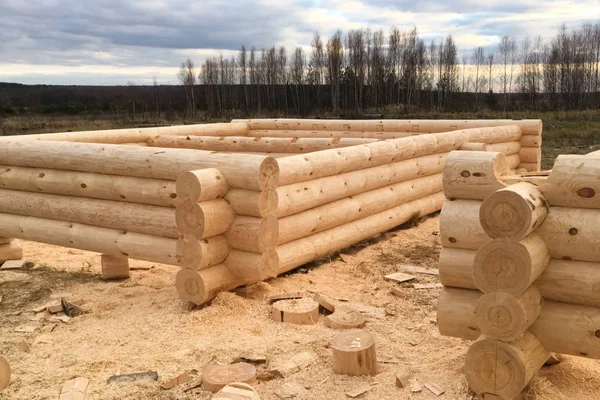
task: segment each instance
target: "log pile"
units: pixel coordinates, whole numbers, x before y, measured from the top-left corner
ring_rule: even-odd
[[[600,203],[597,196],[600,189],[600,159],[597,155],[579,156],[558,156],[552,172],[515,175],[510,171],[503,153],[458,151],[450,153],[444,171],[444,190],[447,198],[442,209],[440,228],[443,247],[440,257],[440,279],[444,286],[438,304],[438,326],[442,334],[475,341],[468,350],[464,368],[467,380],[472,389],[482,396],[492,395],[505,400],[516,398],[548,358],[550,352],[600,359],[600,297],[597,288],[600,283]]]
[[[524,143],[539,148],[542,128],[540,120],[397,121],[251,120],[220,124],[39,135],[0,138],[0,236],[30,240],[102,253],[103,278],[116,279],[129,277],[128,258],[180,266],[175,285],[181,298],[196,305],[206,303],[222,291],[268,279],[397,226],[418,215],[427,215],[442,208],[442,173],[447,154],[456,149],[499,151],[505,157],[510,174],[538,167],[527,164],[540,158],[524,158]],[[5,239],[0,248],[0,257],[20,258],[19,247]]]

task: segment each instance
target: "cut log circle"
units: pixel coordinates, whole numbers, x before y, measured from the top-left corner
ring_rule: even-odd
[[[335,329],[355,329],[364,327],[365,323],[365,319],[360,312],[350,307],[346,306],[337,306],[334,313],[325,317],[325,325],[330,328]]]
[[[333,351],[333,369],[338,374],[355,376],[368,375],[375,375],[377,372],[377,359],[374,339],[371,334],[363,330],[357,329],[351,329],[339,333],[331,339],[330,343]]]
[[[547,202],[540,192],[533,184],[525,182],[520,182],[491,194],[485,199],[481,205],[479,215],[481,224],[485,232],[492,238],[507,238],[519,240],[526,236],[541,225],[546,217],[548,212]]]
[[[214,400],[260,400],[260,397],[253,387],[245,383],[237,382],[227,385],[217,393],[210,399]]]
[[[256,368],[251,364],[240,362],[241,363],[229,364],[211,364],[206,367],[203,374],[203,386],[204,390],[214,393],[218,392],[226,386],[235,382],[248,383],[253,383],[256,379]]]
[[[216,200],[208,201],[198,203],[188,200],[183,201],[177,206],[175,215],[177,227],[184,234],[193,234],[199,239],[218,235],[228,230],[232,223],[234,218],[234,214],[226,200],[220,199]]]
[[[177,194],[181,199],[188,200],[195,202],[211,200],[224,196],[227,192],[229,188],[225,178],[217,168],[208,168],[199,170],[185,172],[177,178],[176,187]]]
[[[179,271],[176,276],[176,289],[180,298],[183,300],[196,304],[202,304],[206,296],[204,288],[204,283],[199,273],[194,270],[185,268]]]
[[[7,387],[8,387],[10,381],[11,375],[11,369],[9,364],[7,360],[2,356],[0,356],[0,391],[1,391]]]
[[[301,299],[293,299],[277,301],[272,305],[271,316],[274,321],[281,322],[287,322],[302,325],[308,325],[315,324],[319,318],[319,304],[314,300],[307,298],[303,298]]]

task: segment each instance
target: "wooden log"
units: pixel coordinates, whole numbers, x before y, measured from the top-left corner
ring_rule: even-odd
[[[479,214],[482,227],[488,236],[492,238],[507,238],[519,240],[531,233],[542,224],[548,214],[548,205],[546,200],[535,186],[526,182],[521,182],[497,191],[486,198],[481,205]]]
[[[363,328],[365,324],[365,320],[361,313],[355,309],[351,308],[352,307],[342,305],[335,308],[335,311],[331,314],[325,317],[325,326],[334,329],[356,329]]]
[[[286,272],[303,264],[324,256],[382,232],[386,231],[406,222],[417,215],[426,215],[439,210],[444,199],[443,193],[440,192],[402,205],[391,209],[350,223],[299,239],[277,247],[277,251],[279,255],[279,273]]]
[[[277,217],[281,218],[350,196],[409,180],[438,173],[443,170],[446,154],[435,154],[383,165],[375,167],[289,185],[277,188],[278,200]]]
[[[364,330],[356,329],[341,331],[331,339],[330,343],[333,353],[333,371],[338,374],[354,376],[373,375],[377,375],[377,359],[375,343],[372,335]]]
[[[274,247],[278,244],[279,232],[279,226],[276,218],[272,216],[261,218],[242,216],[236,216],[233,221],[228,231],[225,232],[225,236],[229,244],[232,248],[252,252],[260,253]]]
[[[256,217],[265,217],[275,215],[278,205],[278,192],[275,190],[262,191],[262,192],[237,189],[230,189],[226,195],[225,198],[229,203],[232,209],[236,214],[240,215]]]
[[[473,265],[475,258],[476,251],[472,250],[443,247],[440,253],[440,257],[438,266],[439,270],[440,281],[442,285],[466,289],[478,289],[473,278]]]
[[[0,354],[0,391],[1,391],[8,387],[11,377],[11,369],[10,365],[6,359],[2,356]]]
[[[264,137],[222,137],[188,136],[179,136],[169,135],[167,136],[158,136],[148,140],[148,144],[155,147],[182,148],[215,151],[248,152],[287,153],[292,154],[314,152],[329,149],[340,148],[375,142],[379,139],[345,138],[298,138]]]
[[[62,169],[77,171],[160,179],[176,180],[179,175],[188,171],[206,168],[218,168],[226,178],[230,186],[243,189],[264,190],[278,186],[278,166],[274,158],[252,155],[228,154],[213,154],[196,150],[180,149],[164,149],[123,146],[108,144],[82,143],[25,140],[15,140],[13,141],[3,141],[0,150],[0,164],[39,168]]]
[[[213,200],[224,197],[228,193],[229,187],[225,178],[219,170],[215,168],[209,168],[198,170],[185,172],[177,178],[176,188],[177,194],[180,199],[198,202]]]
[[[474,152],[457,151],[449,153],[444,169],[444,192],[449,199],[461,199],[482,200],[486,198],[490,193],[501,189],[505,186],[498,178],[504,175],[510,175],[510,168],[504,155],[500,153],[492,152]]]
[[[198,203],[188,200],[183,201],[177,206],[175,214],[176,223],[177,227],[181,233],[194,235],[199,239],[210,237],[222,234],[228,230],[234,219],[234,213],[226,200],[222,199],[215,200]]]
[[[250,364],[242,362],[231,364],[209,364],[205,369],[203,373],[202,385],[204,390],[210,392],[214,393],[218,392],[226,386],[233,383],[252,383],[256,381],[256,368]]]
[[[40,193],[54,194],[110,200],[162,206],[175,207],[179,202],[175,187],[175,182],[167,180],[132,177],[38,168],[31,168],[11,166],[0,166],[0,188]]]
[[[261,138],[299,139],[329,139],[364,140],[382,140],[395,139],[417,135],[420,133],[404,132],[363,131],[355,131],[339,130],[335,131],[313,130],[275,130],[255,129],[249,131],[248,137]]]
[[[0,245],[4,244],[8,244],[12,242],[13,240],[13,238],[0,237]]]
[[[473,273],[474,281],[480,291],[486,293],[498,291],[518,295],[524,292],[541,274],[549,263],[549,258],[548,248],[541,237],[536,234],[532,234],[519,241],[508,239],[497,239],[488,241],[478,250],[474,260]]]
[[[542,143],[542,135],[523,135],[520,140],[520,143],[522,147],[541,147]]]
[[[368,168],[421,156],[448,152],[459,148],[466,141],[463,132],[450,132],[433,135],[427,135],[381,141],[373,143],[345,148],[325,150],[319,152],[297,155],[278,159],[279,169],[279,182],[282,186],[328,176],[336,175],[361,169]]]
[[[520,163],[518,166],[519,169],[523,169],[529,172],[533,172],[540,171],[541,169],[541,162],[536,162],[532,163]]]
[[[470,340],[476,340],[481,334],[475,318],[475,306],[482,293],[477,290],[466,290],[447,287],[440,291],[437,307],[437,325],[439,330],[442,335],[447,336],[457,337]]]
[[[177,238],[179,234],[175,221],[175,212],[174,208],[107,200],[93,199],[59,195],[35,193],[0,189],[0,212],[55,220],[72,222],[156,236]]]
[[[522,163],[537,163],[541,161],[542,151],[541,147],[522,147],[518,153]]]
[[[521,146],[520,142],[516,141],[512,142],[505,142],[485,145],[484,151],[493,152],[499,152],[508,155],[517,154],[521,150]]]
[[[126,279],[130,277],[130,272],[129,261],[127,257],[111,255],[109,254],[101,254],[101,262],[102,280],[111,280]]]
[[[124,256],[129,258],[174,265],[178,265],[176,254],[176,244],[177,240],[173,239],[81,224],[17,215],[0,213],[0,235],[27,240],[107,254]]]
[[[44,134],[27,135],[16,138],[19,140],[32,140],[57,141],[119,144],[135,142],[145,142],[151,137],[157,135],[187,135],[220,136],[233,136],[246,135],[248,131],[248,125],[245,123],[218,123],[214,124],[205,124],[144,128],[115,129],[109,130],[87,131]],[[0,140],[14,140],[14,137],[8,137]]]
[[[196,270],[203,269],[213,265],[220,264],[226,259],[229,254],[230,250],[229,244],[224,236],[220,235],[208,238],[198,239],[195,235],[187,234],[179,238],[177,242],[177,259],[180,266]]]
[[[479,217],[480,201],[472,200],[448,200],[443,203],[440,219],[440,233],[442,246],[449,248],[478,249],[490,239],[482,228]]]
[[[11,260],[18,260],[22,259],[23,254],[22,247],[14,241],[6,244],[0,244],[0,262]]]
[[[201,305],[213,299],[219,292],[231,290],[236,287],[244,284],[243,280],[237,278],[224,264],[218,264],[199,271],[186,268],[182,269],[177,273],[175,286],[179,296],[183,301],[199,305]]]
[[[244,282],[244,284],[250,284],[262,281],[267,279],[276,277],[279,272],[279,257],[277,253],[273,248],[260,253],[256,253],[237,250],[232,250],[228,256],[224,263],[231,272],[233,274]]]
[[[307,298],[282,300],[272,303],[271,310],[271,318],[277,322],[285,322],[300,325],[312,325],[316,324],[319,318],[319,304],[314,300]]]
[[[210,398],[213,400],[260,400],[260,397],[256,391],[249,385],[244,383],[239,382],[235,382],[227,385],[213,396]]]
[[[501,292],[492,292],[485,294],[478,299],[475,310],[475,319],[481,332],[489,338],[510,342],[518,340],[539,316],[542,306],[542,298],[538,290],[532,286],[520,295],[514,296],[510,294]]]
[[[466,142],[457,150],[466,151],[486,151],[486,146],[488,146],[484,143],[470,142]]]
[[[316,233],[385,211],[408,202],[413,201],[438,192],[442,191],[442,174],[437,174],[395,184],[356,195],[329,203],[286,217],[279,220],[279,245]]]
[[[465,362],[465,373],[468,383],[472,390],[479,394],[484,393],[491,393],[506,399],[513,399],[521,392],[543,365],[549,354],[535,336],[527,332],[517,342],[507,343],[483,337],[473,344],[468,350]]]
[[[598,239],[600,236],[600,210],[594,209],[582,209],[562,207],[551,207],[547,217],[545,221],[537,231],[547,244],[552,258],[571,260],[595,262],[600,262],[600,246],[598,246]]]

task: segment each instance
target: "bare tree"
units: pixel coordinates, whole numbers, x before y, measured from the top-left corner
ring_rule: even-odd
[[[193,116],[195,116],[196,107],[195,100],[195,94],[196,74],[194,64],[192,60],[188,58],[185,62],[181,63],[180,69],[178,75],[178,79],[180,83],[184,88],[186,96],[188,107],[188,112]]]
[[[480,76],[481,71],[485,62],[485,56],[483,47],[477,47],[474,51],[472,58],[472,63],[474,67],[475,71],[475,77],[474,75],[475,83],[475,101],[477,104],[478,98],[478,94],[480,93],[482,85],[480,85],[481,81]]]
[[[340,93],[341,77],[344,60],[344,52],[342,40],[342,35],[341,31],[337,31],[327,43],[326,47],[327,57],[327,80],[331,89],[333,111],[337,111],[340,105]]]
[[[505,34],[501,39],[499,46],[500,77],[504,95],[504,110],[506,111],[509,93],[512,91],[512,87],[517,58],[517,48],[515,39]]]

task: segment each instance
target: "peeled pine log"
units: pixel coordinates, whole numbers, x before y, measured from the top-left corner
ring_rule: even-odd
[[[445,287],[440,292],[437,307],[437,324],[441,335],[461,338],[471,340],[475,340],[482,335],[475,318],[475,306],[482,293],[477,290],[467,290]]]
[[[276,190],[269,190],[262,192],[256,192],[251,190],[235,189],[230,189],[225,196],[225,197],[234,213],[251,217],[265,217],[273,215],[277,212],[278,196]]]
[[[107,143],[118,144],[144,142],[154,135],[183,135],[228,136],[245,135],[248,131],[248,125],[244,123],[217,123],[213,124],[207,124],[187,125],[147,128],[139,128],[87,131],[45,134],[27,135],[17,138],[21,140],[39,140],[94,143]],[[11,141],[15,137],[10,137]]]
[[[506,187],[498,178],[504,175],[510,175],[510,169],[505,155],[501,153],[487,152],[477,152],[456,151],[449,153],[444,169],[444,192],[449,199],[459,199],[482,200],[486,198],[490,193]]]
[[[196,270],[203,269],[213,265],[220,264],[226,259],[230,252],[230,248],[228,243],[224,236],[220,235],[208,238],[200,239],[193,235],[189,234],[185,234],[177,240],[177,259],[180,266]]]
[[[518,165],[518,169],[523,169],[527,171],[528,172],[535,172],[540,171],[541,167],[541,162],[537,162],[535,163],[521,163]]]
[[[226,200],[222,199],[202,202],[198,203],[188,200],[183,201],[177,206],[175,214],[176,223],[177,227],[181,233],[194,235],[199,239],[220,235],[228,230],[234,219],[234,213]]]
[[[520,140],[520,143],[522,147],[541,147],[542,145],[542,135],[523,135]]]
[[[325,139],[329,140],[334,139],[359,140],[387,140],[417,135],[420,133],[404,132],[363,131],[355,131],[339,130],[335,131],[313,130],[271,130],[255,129],[249,131],[248,136],[257,138],[304,139]]]
[[[470,346],[465,361],[465,373],[467,381],[472,390],[479,394],[490,393],[506,399],[514,399],[527,385],[544,364],[549,354],[535,336],[527,332],[517,341],[508,343],[483,337]]]
[[[548,248],[540,236],[532,234],[519,241],[508,239],[497,239],[488,241],[478,250],[474,260],[473,273],[474,281],[480,291],[486,293],[499,291],[517,295],[523,293],[541,274],[549,263],[549,258]]]
[[[507,155],[518,154],[521,149],[521,145],[518,141],[516,142],[505,142],[501,143],[489,144],[485,145],[484,151],[493,152],[499,152]]]
[[[6,359],[2,356],[0,354],[0,391],[4,390],[9,385],[11,377],[11,369],[10,365]]]
[[[281,218],[337,200],[386,186],[442,172],[446,154],[434,154],[356,171],[289,185],[277,188],[278,198],[277,217]]]
[[[203,373],[202,385],[204,390],[210,392],[214,393],[218,392],[226,386],[235,383],[252,383],[256,381],[256,368],[252,365],[247,363],[240,362],[232,364],[211,364],[206,367]]]
[[[518,153],[522,163],[537,163],[541,161],[542,151],[541,147],[522,147]]]
[[[223,197],[227,194],[229,187],[225,178],[217,168],[208,168],[193,171],[189,171],[182,174],[177,178],[176,187],[177,194],[180,199],[196,202],[214,200]]]
[[[278,223],[276,218],[272,216],[263,218],[259,218],[244,216],[236,216],[227,232],[225,232],[225,236],[229,244],[232,248],[242,250],[259,253],[275,247],[278,243],[279,231]]]
[[[271,318],[277,322],[283,322],[300,325],[312,325],[316,324],[319,318],[319,304],[314,300],[307,298],[302,298],[300,299],[295,299],[281,300],[272,304],[271,309]]]
[[[456,248],[449,248],[445,247],[441,249],[439,260],[439,274],[440,282],[445,286],[469,289],[477,289],[473,277],[473,265],[476,251],[472,250]]]
[[[5,244],[0,244],[0,262],[11,260],[18,260],[22,259],[23,254],[22,247],[17,243],[13,241]]]
[[[526,182],[520,182],[499,190],[488,196],[481,205],[479,214],[482,227],[488,236],[492,238],[507,238],[519,240],[528,235],[542,224],[548,214],[548,205],[544,197],[534,185]]]
[[[175,224],[175,212],[174,208],[141,204],[58,195],[26,192],[0,189],[0,212],[63,221],[74,222],[89,225],[139,233],[149,235],[176,238],[180,235]]]
[[[316,233],[385,211],[405,203],[416,200],[441,191],[442,187],[442,174],[437,174],[380,188],[326,204],[283,218],[279,220],[279,245]]]
[[[0,245],[4,244],[8,244],[12,242],[13,240],[12,238],[0,237]]]
[[[112,175],[38,168],[31,168],[11,166],[0,166],[0,188],[39,193],[54,194],[128,202],[161,206],[175,207],[179,202],[175,187],[175,182],[168,180],[153,179]]]
[[[324,138],[289,138],[267,137],[209,137],[199,136],[191,137],[170,135],[165,137],[159,136],[155,137],[148,140],[149,145],[154,147],[183,148],[214,151],[253,152],[298,153],[305,153],[319,151],[329,149],[346,147],[369,143],[377,141],[379,139],[343,138],[336,138],[332,139]]]
[[[0,234],[16,238],[107,254],[124,256],[129,258],[167,264],[178,265],[176,254],[176,244],[177,240],[173,239],[147,235],[136,233],[75,223],[9,214],[0,214]]]
[[[402,205],[383,212],[300,239],[288,243],[277,247],[277,252],[279,256],[279,273],[286,272],[301,265],[373,236],[379,233],[384,232],[408,221],[418,215],[423,216],[439,210],[444,199],[443,193],[441,192]]]
[[[218,168],[232,187],[255,190],[264,190],[278,186],[278,162],[273,158],[254,155],[228,154],[213,154],[196,150],[180,149],[163,149],[113,145],[109,144],[81,143],[26,140],[6,140],[0,147],[0,164],[28,167],[58,169],[147,178],[174,180],[181,174],[188,171],[206,168]]]
[[[542,307],[542,298],[538,290],[532,286],[520,295],[514,296],[510,294],[501,292],[492,292],[485,294],[478,299],[475,310],[475,319],[481,332],[489,338],[501,340],[507,342],[516,341],[533,323],[538,317]]]
[[[547,217],[545,221],[536,232],[542,237],[548,246],[552,258],[571,260],[595,262],[600,262],[600,246],[598,246],[598,239],[600,236],[600,210],[594,209],[582,209],[562,207],[551,207]]]
[[[333,354],[333,371],[338,374],[354,376],[373,375],[377,375],[377,359],[375,343],[372,335],[364,330],[356,329],[352,329],[343,331],[337,334],[330,340],[330,344]]]
[[[109,280],[124,279],[129,278],[130,274],[129,261],[127,257],[110,255],[111,254],[101,254],[101,262],[102,280]]]
[[[236,287],[244,284],[243,280],[237,278],[224,264],[218,264],[199,271],[185,268],[180,270],[177,274],[175,287],[180,298],[184,301],[199,305],[206,303],[216,297],[219,292],[231,290]]]
[[[231,250],[223,264],[238,278],[245,284],[250,284],[262,281],[267,279],[277,277],[279,269],[279,258],[277,253],[274,249],[270,249],[262,253],[256,253],[237,250]]]
[[[440,215],[440,233],[442,246],[449,248],[456,248],[477,250],[490,239],[482,228],[479,217],[479,210],[482,202],[475,200],[446,200],[442,207],[442,211]]]
[[[396,139],[339,149],[333,149],[312,153],[297,155],[278,159],[279,169],[279,182],[281,186],[344,173],[404,160],[411,158],[432,154],[448,152],[457,149],[466,141],[463,132],[450,132],[433,135],[427,135]]]

